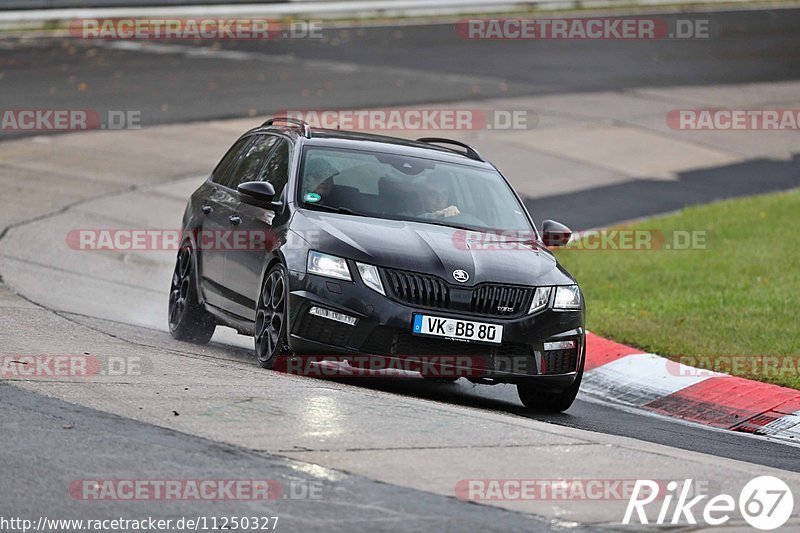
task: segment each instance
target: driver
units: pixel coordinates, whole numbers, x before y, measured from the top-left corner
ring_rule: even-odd
[[[461,211],[454,205],[448,205],[449,190],[445,183],[436,181],[423,186],[418,193],[423,212],[420,217],[438,219],[452,217],[459,215]]]
[[[309,161],[307,164],[303,186],[303,195],[313,192],[317,194],[324,200],[331,192],[333,185],[333,176],[338,173],[332,165],[322,158],[316,158]]]

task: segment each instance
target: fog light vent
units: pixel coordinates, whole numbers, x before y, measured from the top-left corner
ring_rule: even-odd
[[[309,313],[311,315],[317,316],[346,324],[352,326],[356,325],[358,318],[327,309],[314,306],[310,308]]]
[[[575,340],[568,341],[562,341],[546,342],[543,344],[544,350],[541,360],[540,374],[563,374],[577,371],[578,361],[578,346]]]
[[[576,347],[576,344],[574,340],[567,341],[545,342],[543,346],[545,351],[558,350],[566,350],[571,349]]]

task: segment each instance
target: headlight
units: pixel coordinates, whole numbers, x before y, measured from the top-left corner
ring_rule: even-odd
[[[308,256],[307,267],[307,272],[323,276],[345,280],[352,281],[352,279],[346,260],[339,257],[314,251],[310,251]]]
[[[534,312],[544,308],[548,304],[551,292],[551,287],[536,287],[534,295],[528,314],[534,313]]]
[[[356,265],[361,278],[365,285],[375,291],[385,296],[385,293],[377,267],[367,264],[357,262]]]
[[[570,286],[564,286],[556,287],[556,292],[554,304],[554,309],[568,310],[581,309],[581,298],[580,291],[577,285],[572,285]]]

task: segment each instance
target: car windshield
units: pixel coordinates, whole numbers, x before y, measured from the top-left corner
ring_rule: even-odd
[[[423,222],[484,231],[531,231],[529,222],[521,206],[505,180],[495,171],[428,159],[390,154],[317,147],[307,147],[303,155],[302,176],[299,184],[300,200],[302,206],[389,219]]]

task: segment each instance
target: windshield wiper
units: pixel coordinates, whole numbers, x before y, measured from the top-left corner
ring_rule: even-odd
[[[345,207],[337,207],[329,206],[322,204],[314,204],[308,207],[313,210],[317,209],[332,212],[354,216],[359,216],[368,217],[373,216],[363,213],[357,212]]]
[[[465,227],[453,224],[449,224],[441,222],[436,219],[420,219],[415,218],[411,219],[408,219],[405,221],[429,224],[446,227],[470,231],[481,231],[474,228]]]

